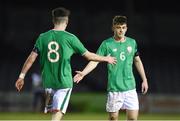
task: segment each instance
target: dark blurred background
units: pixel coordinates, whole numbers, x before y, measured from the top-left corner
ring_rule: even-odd
[[[19,75],[21,69],[25,60],[30,53],[39,34],[53,28],[53,25],[51,21],[51,10],[56,7],[62,6],[71,10],[71,14],[69,24],[66,30],[76,35],[89,50],[95,52],[103,40],[113,35],[111,28],[112,19],[116,15],[126,15],[128,18],[128,31],[126,35],[135,39],[136,39],[141,56],[145,69],[149,83],[149,94],[176,95],[180,94],[180,58],[178,52],[180,48],[179,32],[180,22],[180,10],[179,6],[175,0],[168,1],[156,0],[115,0],[107,1],[99,0],[101,1],[89,0],[55,0],[49,1],[37,0],[39,1],[31,0],[21,1],[1,0],[0,3],[0,50],[1,54],[0,58],[0,92],[3,93],[11,92],[15,91],[14,84]],[[106,64],[101,63],[95,70],[85,77],[83,81],[79,85],[75,85],[74,91],[101,92],[106,92],[106,87],[107,79]],[[76,69],[81,71],[88,62],[79,55],[74,55],[71,62],[72,64],[73,76]],[[31,74],[35,72],[39,73],[39,63],[37,60],[27,75],[24,90],[28,92],[32,90]],[[135,69],[135,74],[137,81],[137,90],[140,91],[141,80]]]

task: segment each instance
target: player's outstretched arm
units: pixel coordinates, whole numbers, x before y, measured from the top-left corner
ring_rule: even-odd
[[[136,56],[134,60],[134,63],[137,70],[141,77],[142,81],[142,85],[141,90],[143,94],[146,94],[148,90],[148,83],[144,69],[144,67],[141,60],[139,56]]]
[[[79,83],[84,77],[85,76],[91,72],[91,71],[95,69],[99,62],[91,61],[87,64],[87,66],[82,70],[84,71],[76,71],[77,74],[74,76],[74,81],[75,83]]]
[[[84,55],[83,55],[87,60],[101,62],[106,62],[110,64],[116,64],[117,61],[115,57],[109,56],[101,56],[91,52],[87,51],[86,51]]]
[[[38,55],[37,53],[32,51],[28,58],[26,60],[24,64],[20,74],[15,84],[16,89],[19,91],[21,91],[22,87],[23,89],[24,82],[24,78],[26,74],[31,67],[34,62],[36,59]]]

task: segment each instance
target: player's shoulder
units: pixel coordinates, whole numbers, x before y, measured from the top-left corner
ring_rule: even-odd
[[[67,31],[64,31],[64,33],[70,36],[76,36],[74,34]]]
[[[104,41],[103,39],[103,43],[109,43],[113,42],[113,37],[108,37],[110,38],[106,38]]]
[[[135,39],[130,37],[127,37],[126,35],[126,40],[135,41]]]
[[[49,36],[49,35],[51,32],[51,30],[50,30],[48,31],[47,31],[40,33],[39,37],[44,37]]]
[[[65,31],[60,31],[62,35],[72,37],[77,37],[75,35],[69,32]],[[51,35],[54,31],[53,30],[49,30],[49,31],[44,32],[39,35],[42,36],[40,37],[47,36]]]
[[[112,44],[114,40],[113,41],[113,37],[109,37],[109,38],[104,39],[101,44],[101,46],[105,46],[110,45]]]
[[[77,38],[76,35],[67,31],[64,31],[64,35],[69,36],[71,38]]]
[[[133,43],[136,43],[136,40],[134,38],[128,37],[126,35],[126,40]]]

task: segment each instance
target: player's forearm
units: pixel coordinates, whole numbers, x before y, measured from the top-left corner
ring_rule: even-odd
[[[82,72],[84,76],[88,74],[93,70],[95,69],[99,62],[91,61],[87,64],[87,65]]]
[[[104,62],[108,62],[108,58],[103,56],[100,56],[94,53],[90,52],[86,52],[85,57],[90,61]]]
[[[36,59],[37,55],[37,53],[33,52],[31,52],[31,53],[25,62],[23,66],[20,74],[21,76],[19,77],[23,78],[24,75],[24,78],[26,74],[33,64]]]
[[[144,67],[141,61],[137,61],[136,63],[135,61],[135,65],[139,74],[140,74],[141,78],[143,81],[147,81],[146,75],[145,72]]]

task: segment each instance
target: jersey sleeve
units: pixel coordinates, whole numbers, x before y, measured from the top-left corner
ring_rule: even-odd
[[[39,54],[39,52],[38,48],[34,46],[34,47],[32,51],[38,54]]]
[[[39,54],[39,53],[41,50],[41,37],[39,36],[36,41],[34,46],[33,51]]]
[[[135,56],[139,56],[139,53],[136,41],[135,42],[135,52],[134,56],[137,57]]]
[[[72,40],[71,41],[71,45],[75,53],[79,53],[79,54],[83,55],[87,50],[81,42],[76,36],[73,36]]]
[[[96,53],[97,54],[102,56],[106,56],[107,55],[107,51],[106,44],[103,42],[98,49]]]

